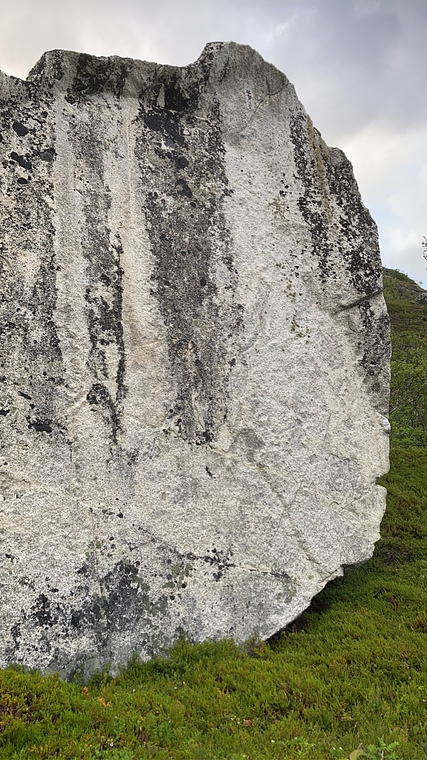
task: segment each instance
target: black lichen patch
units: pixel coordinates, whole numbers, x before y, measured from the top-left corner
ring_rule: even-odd
[[[363,329],[362,338],[359,344],[359,348],[363,353],[360,364],[365,371],[365,382],[373,393],[378,395],[382,405],[379,411],[386,415],[388,414],[388,395],[384,390],[384,382],[388,382],[388,377],[384,375],[384,367],[388,366],[391,354],[390,331],[390,320],[387,312],[377,315],[368,300],[360,303],[358,307]]]
[[[92,386],[87,390],[87,400],[109,426],[112,443],[117,444],[120,429],[121,405],[127,390],[124,382],[125,372],[125,352],[122,317],[123,297],[123,269],[121,264],[123,252],[120,236],[112,234],[108,226],[108,213],[111,206],[111,194],[104,178],[104,145],[94,125],[83,121],[70,126],[70,136],[81,170],[81,176],[76,181],[83,200],[83,215],[82,244],[87,266],[86,271],[87,283],[85,295],[87,328],[91,348],[87,363],[93,378]]]
[[[384,312],[378,319],[376,316],[369,302],[365,301],[358,306],[364,331],[375,338],[367,345],[365,345],[364,355],[361,361],[362,366],[372,374],[376,374],[384,359],[390,359],[390,342],[389,338],[390,322],[388,314]]]
[[[55,621],[51,610],[51,604],[46,594],[42,593],[38,597],[35,604],[32,607],[30,613],[36,625],[43,627],[52,627]]]
[[[148,112],[143,111],[142,116],[145,124],[148,130],[152,130],[158,133],[163,139],[166,146],[170,148],[174,148],[185,145],[185,140],[182,134],[180,117],[178,113],[171,112],[169,113],[162,109],[153,109]]]
[[[318,276],[323,286],[331,284],[337,277],[337,263],[340,257],[348,273],[348,279],[359,296],[351,306],[359,309],[362,329],[355,340],[360,365],[363,369],[365,382],[372,393],[376,394],[381,412],[387,414],[387,367],[390,353],[389,322],[385,309],[376,311],[368,300],[381,293],[381,265],[375,224],[361,200],[350,163],[339,149],[328,149],[305,115],[296,113],[291,117],[290,126],[296,167],[303,184],[303,193],[298,202],[301,213],[309,228],[312,241],[312,249],[318,263]]]
[[[167,329],[168,350],[173,374],[178,388],[176,401],[170,412],[170,423],[165,432],[172,430],[188,442],[203,445],[213,440],[227,416],[228,386],[231,369],[229,352],[238,333],[242,318],[241,309],[234,300],[237,276],[232,259],[230,238],[223,211],[224,200],[229,193],[224,167],[224,149],[221,133],[221,118],[217,104],[212,107],[207,118],[197,119],[193,114],[197,98],[195,94],[183,96],[183,87],[175,77],[164,82],[164,108],[141,106],[141,116],[145,128],[136,143],[136,154],[141,168],[142,190],[146,195],[147,225],[155,261],[152,293],[156,298]],[[218,292],[215,277],[217,267],[228,273],[227,301]]]
[[[28,129],[25,125],[18,121],[14,121],[12,125],[13,130],[15,131],[18,136],[22,137],[28,134],[29,130]]]
[[[41,86],[46,85],[50,88],[54,87],[55,82],[61,80],[64,75],[64,67],[63,52],[59,50],[55,50],[43,54],[42,56],[29,73],[28,80]]]
[[[32,171],[32,164],[30,160],[26,157],[19,155],[14,151],[12,151],[10,155],[10,158],[14,161],[18,163],[21,167],[28,170],[28,171]]]
[[[5,372],[7,392],[13,405],[19,400],[16,413],[8,415],[8,424],[28,432],[28,427],[36,432],[54,433],[53,438],[63,437],[64,430],[60,415],[59,393],[64,381],[62,356],[55,321],[55,313],[57,298],[56,272],[57,268],[54,245],[52,162],[56,152],[51,147],[54,138],[49,113],[52,102],[51,94],[38,90],[31,84],[19,84],[25,88],[25,98],[19,90],[15,97],[12,90],[6,108],[0,106],[0,128],[3,138],[0,151],[3,167],[1,184],[5,202],[0,210],[1,243],[0,272],[1,285],[0,306],[1,334],[0,359]],[[43,159],[44,151],[49,151],[50,161]],[[20,391],[23,384],[27,392]]]
[[[33,420],[27,417],[28,425],[29,428],[32,428],[38,432],[43,432],[52,433],[52,424],[50,420],[49,421],[37,419]]]
[[[100,383],[95,383],[91,388],[87,395],[87,400],[89,404],[102,409],[104,413],[105,418],[112,427],[112,435],[114,443],[117,443],[117,431],[119,430],[120,424],[118,413],[115,401],[112,398],[108,389]]]
[[[304,190],[298,202],[301,213],[309,228],[312,240],[313,253],[317,257],[320,281],[324,284],[336,277],[334,254],[338,253],[334,241],[337,237],[345,243],[339,249],[354,287],[360,294],[368,294],[378,290],[381,274],[381,264],[377,240],[376,227],[368,211],[363,204],[354,178],[351,164],[339,150],[327,148],[307,117],[302,113],[294,113],[290,120],[290,132],[294,150],[294,159]]]
[[[78,57],[75,76],[71,87],[69,90],[69,95],[94,95],[105,91],[110,92],[119,97],[123,90],[128,72],[129,72],[130,61],[116,57],[107,58],[97,57],[82,53]]]
[[[313,252],[318,259],[319,275],[322,283],[326,283],[330,277],[334,277],[334,267],[331,257],[328,220],[325,213],[322,195],[319,191],[319,179],[317,175],[314,159],[309,149],[310,143],[308,133],[306,116],[297,112],[290,117],[290,133],[293,144],[295,164],[304,187],[304,192],[297,203],[304,219],[308,224],[312,240]]]
[[[355,289],[362,294],[368,294],[378,290],[381,277],[381,262],[377,240],[377,228],[368,210],[363,204],[354,178],[352,166],[341,151],[335,149],[332,153],[332,160],[325,161],[325,167],[329,189],[335,200],[340,212],[339,221],[342,235],[350,245],[344,247],[343,254]]]
[[[65,636],[74,639],[84,635],[86,640],[92,640],[98,658],[103,662],[108,662],[117,657],[113,641],[116,634],[120,633],[122,640],[127,637],[131,639],[135,649],[139,647],[147,649],[148,654],[154,654],[154,649],[150,644],[150,637],[156,637],[157,628],[162,626],[171,596],[171,591],[158,594],[154,601],[150,592],[150,586],[144,579],[139,565],[124,559],[116,563],[106,575],[97,579],[96,585],[99,590],[96,594],[93,589],[93,582],[96,577],[96,571],[90,560],[80,570],[81,586],[75,590],[75,597],[81,601],[80,606],[75,606],[68,610],[67,615]]]
[[[40,158],[44,161],[53,161],[56,155],[56,152],[53,146],[43,150],[39,153]]]
[[[197,556],[191,553],[186,554],[187,559],[192,561],[197,560],[201,560],[211,566],[213,579],[217,582],[221,580],[227,571],[236,567],[235,563],[232,560],[233,550],[223,551],[213,548],[207,551],[205,555]]]
[[[11,627],[10,632],[10,636],[12,641],[6,646],[5,651],[5,661],[9,663],[13,663],[17,662],[19,658],[18,655],[21,643],[21,625],[17,623]]]

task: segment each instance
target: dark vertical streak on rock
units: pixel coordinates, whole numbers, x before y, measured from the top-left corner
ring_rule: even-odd
[[[325,284],[330,278],[336,279],[335,263],[332,256],[331,241],[331,222],[339,224],[338,237],[342,237],[349,245],[344,246],[341,252],[354,287],[360,294],[368,294],[378,290],[381,277],[381,265],[378,248],[376,226],[369,212],[363,204],[354,178],[351,164],[341,150],[327,148],[308,118],[302,113],[294,113],[290,120],[290,133],[294,148],[295,163],[304,186],[304,191],[298,202],[303,217],[309,226],[313,244],[313,252],[318,256],[320,280]]]
[[[297,203],[309,227],[314,251],[318,258],[320,280],[324,285],[337,278],[336,263],[337,252],[333,246],[332,224],[338,228],[338,239],[346,242],[339,250],[349,274],[350,280],[356,292],[368,296],[381,291],[381,261],[379,253],[376,226],[369,212],[363,204],[354,177],[351,164],[340,149],[326,148],[319,134],[312,126],[310,120],[300,112],[291,116],[290,122],[291,138],[293,142],[295,163],[305,190]],[[357,350],[360,357],[359,362],[365,373],[365,381],[373,394],[377,396],[382,414],[387,414],[387,404],[384,399],[388,378],[384,373],[384,368],[388,366],[389,354],[389,319],[384,310],[378,315],[368,299],[358,305],[360,320],[363,329],[357,342]]]
[[[321,280],[324,285],[330,277],[336,278],[334,264],[330,256],[330,239],[328,225],[328,220],[325,213],[322,195],[319,191],[319,177],[312,154],[307,151],[307,147],[310,143],[308,132],[307,118],[301,113],[297,112],[290,117],[290,133],[294,148],[294,160],[305,190],[297,203],[304,219],[308,224],[312,240],[313,252],[318,257],[319,275]]]
[[[29,428],[37,433],[63,434],[63,423],[59,420],[58,401],[58,387],[64,383],[62,356],[55,321],[57,294],[56,276],[57,268],[54,250],[54,238],[55,230],[52,218],[53,193],[52,166],[55,155],[53,127],[48,115],[52,98],[51,94],[36,92],[33,85],[21,83],[22,92],[17,89],[14,100],[8,98],[7,109],[0,103],[0,129],[5,139],[1,145],[3,205],[3,235],[0,244],[1,293],[0,300],[1,322],[1,358],[3,370],[7,377],[7,388],[12,405],[20,387],[28,404],[25,409],[20,406],[20,414],[10,414],[10,424],[18,429]],[[37,260],[35,273],[28,263]]]
[[[81,53],[78,57],[76,71],[73,83],[73,95],[91,95],[104,92],[111,92],[118,97],[122,94],[131,61],[117,57],[105,58],[97,58],[88,54]]]
[[[363,205],[353,173],[352,165],[340,149],[329,149],[330,159],[325,161],[325,166],[329,190],[335,201],[340,212],[339,220],[342,237],[351,244],[344,252],[348,270],[355,289],[364,294],[375,292],[381,282],[381,261],[378,248],[377,235],[377,228],[367,208]]]
[[[87,393],[87,400],[92,407],[98,410],[111,429],[111,440],[116,445],[121,427],[121,403],[126,395],[125,376],[125,352],[122,317],[123,297],[123,269],[121,263],[123,251],[119,233],[113,236],[108,225],[108,218],[111,205],[111,194],[104,177],[103,153],[105,148],[95,127],[97,114],[91,114],[92,118],[80,123],[72,129],[71,137],[77,159],[75,183],[83,198],[83,215],[84,223],[81,230],[81,242],[87,265],[87,283],[85,296],[87,305],[87,325],[91,348],[88,359],[88,366],[93,376],[93,383]],[[111,365],[116,367],[114,376],[111,375]],[[112,349],[114,353],[114,360],[110,361]]]
[[[167,332],[168,350],[172,369],[178,389],[175,404],[171,410],[169,427],[190,443],[201,445],[213,440],[227,416],[228,383],[231,370],[228,353],[241,321],[241,312],[233,300],[236,284],[236,275],[230,250],[230,241],[223,210],[223,202],[229,191],[224,168],[224,149],[221,132],[221,120],[218,105],[212,106],[208,114],[199,119],[193,115],[196,105],[194,89],[182,93],[180,82],[173,78],[159,83],[159,89],[163,94],[165,108],[141,106],[141,133],[136,142],[136,153],[141,170],[142,188],[146,193],[147,225],[155,263],[152,279],[152,293],[157,299]],[[227,302],[223,303],[215,281],[215,270],[219,265],[227,274]]]

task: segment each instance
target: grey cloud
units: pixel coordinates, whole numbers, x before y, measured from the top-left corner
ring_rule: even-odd
[[[391,0],[371,3],[345,2],[341,0],[326,0],[304,4],[305,13],[297,14],[288,32],[275,40],[271,51],[274,59],[296,83],[303,100],[305,89],[309,94],[310,108],[317,113],[325,112],[326,122],[337,135],[356,131],[365,123],[373,120],[394,123],[400,127],[410,127],[421,119],[427,119],[427,100],[420,95],[426,87],[427,66],[423,43],[427,30],[427,5],[416,0],[403,3]],[[330,115],[323,101],[323,92],[328,85]],[[314,83],[319,82],[317,98]]]

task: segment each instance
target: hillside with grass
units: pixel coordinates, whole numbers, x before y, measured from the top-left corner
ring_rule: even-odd
[[[405,275],[385,269],[384,287],[391,318],[393,347],[391,403],[392,443],[391,472],[380,481],[388,490],[388,506],[373,559],[331,583],[297,621],[267,644],[254,639],[241,648],[229,641],[191,645],[184,639],[169,656],[144,663],[134,660],[117,678],[101,672],[85,683],[76,678],[72,684],[14,667],[0,672],[0,758],[39,759],[184,760],[427,760],[427,455],[427,388],[427,293]]]
[[[393,270],[383,269],[384,291],[391,320],[392,330],[392,357],[391,362],[392,378],[390,404],[390,420],[393,428],[392,445],[403,446],[413,445],[427,447],[427,292],[404,274]]]

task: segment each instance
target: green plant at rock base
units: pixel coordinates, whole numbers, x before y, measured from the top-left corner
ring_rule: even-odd
[[[383,741],[381,739],[378,746],[374,745],[369,745],[364,753],[365,760],[399,760],[400,756],[400,752],[398,750],[399,746],[399,742],[393,742],[388,745]]]
[[[101,758],[108,760],[375,760],[426,760],[427,756],[427,516],[426,501],[427,463],[422,412],[417,393],[403,388],[411,373],[402,364],[425,366],[425,312],[416,294],[424,292],[404,275],[386,270],[385,281],[395,345],[392,394],[399,399],[398,410],[393,416],[391,470],[380,482],[388,488],[388,506],[373,559],[330,583],[298,620],[266,644],[254,637],[242,648],[227,640],[194,645],[183,639],[168,656],[143,663],[134,658],[118,676],[96,675],[87,684],[62,682],[59,678],[12,668],[0,671],[0,758],[15,760],[90,760]],[[406,345],[416,353],[411,359],[405,356]],[[416,381],[422,389],[423,369]]]

